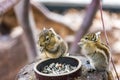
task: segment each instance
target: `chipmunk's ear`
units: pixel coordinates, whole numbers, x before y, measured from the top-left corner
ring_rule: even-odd
[[[48,29],[53,33],[56,34],[56,33],[53,28]]]
[[[44,30],[46,30],[45,26],[43,29]]]
[[[95,36],[100,36],[101,32],[100,31],[95,33],[97,35]]]
[[[97,39],[101,37],[100,36],[101,32],[100,31],[95,33]]]
[[[48,30],[55,31],[53,30],[55,29],[51,28]]]

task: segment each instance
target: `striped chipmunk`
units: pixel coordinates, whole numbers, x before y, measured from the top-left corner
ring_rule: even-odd
[[[51,28],[49,29],[45,29],[45,28],[40,32],[39,37],[38,44],[40,48],[41,53],[40,56],[42,59],[49,58],[57,58],[63,56],[67,56],[68,55],[67,50],[68,52],[68,46],[66,42]]]
[[[90,63],[90,64],[94,70],[101,71],[107,71],[109,80],[114,80],[113,76],[109,68],[110,67],[111,55],[110,51],[108,47],[108,46],[103,43],[102,42],[100,38],[100,33],[102,32],[95,32],[97,33],[93,33],[87,34],[84,36],[83,37],[78,44],[81,48],[81,53],[85,55],[88,59]]]

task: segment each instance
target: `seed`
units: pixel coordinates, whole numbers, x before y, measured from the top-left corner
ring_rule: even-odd
[[[57,63],[51,63],[50,65],[46,65],[41,72],[47,74],[58,74],[56,75],[66,73],[71,71],[77,68],[75,67],[77,66],[72,66],[69,64],[67,64],[63,63],[65,64]]]

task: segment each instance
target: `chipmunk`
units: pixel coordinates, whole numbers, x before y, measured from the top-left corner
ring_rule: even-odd
[[[83,54],[87,57],[90,62],[90,64],[93,68],[94,70],[101,71],[107,71],[108,73],[108,77],[109,79],[107,80],[114,80],[113,76],[110,71],[109,69],[111,57],[111,54],[109,49],[108,46],[102,43],[100,37],[100,32],[96,32],[98,33],[91,33],[86,35],[82,38],[78,44],[81,48],[81,50],[82,54]],[[109,77],[110,76],[112,77]]]
[[[49,58],[58,58],[59,57],[68,55],[67,50],[68,52],[68,46],[66,42],[51,28],[50,29],[46,29],[44,28],[39,35],[39,37],[38,44],[41,50],[41,55],[40,55],[42,59]]]

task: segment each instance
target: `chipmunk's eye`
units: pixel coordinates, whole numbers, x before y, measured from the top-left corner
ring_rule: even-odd
[[[46,38],[47,42],[49,39],[50,38]]]
[[[40,46],[42,46],[41,43]]]
[[[85,37],[86,40],[88,40],[88,37]]]
[[[46,36],[46,40],[48,41],[49,40],[49,36]]]

